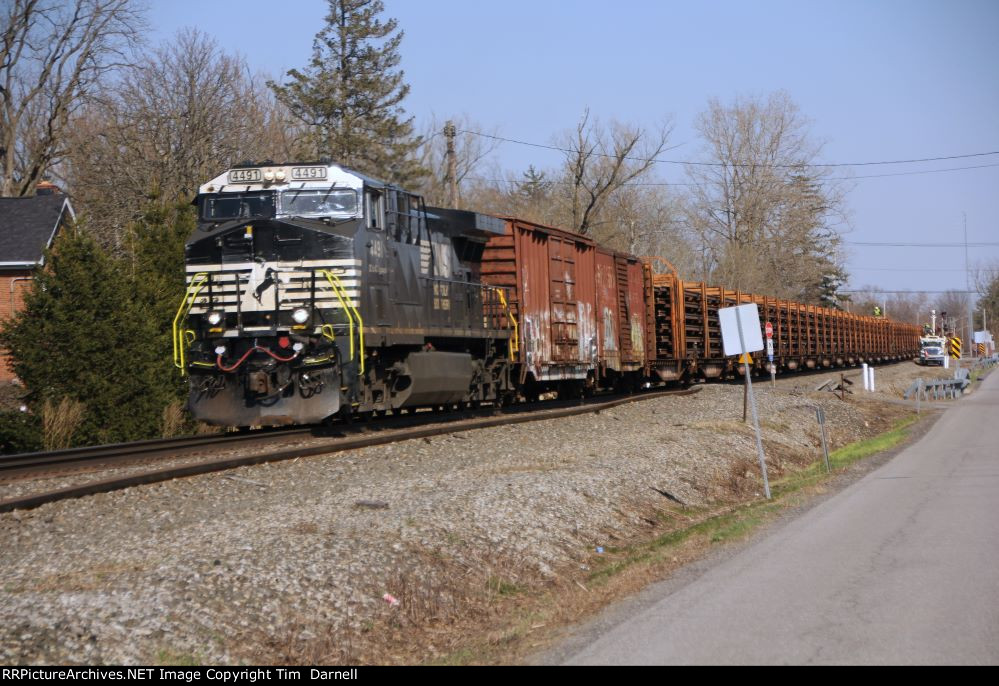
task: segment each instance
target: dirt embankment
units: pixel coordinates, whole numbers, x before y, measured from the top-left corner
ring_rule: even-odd
[[[694,396],[642,401],[592,415],[478,431],[204,476],[48,505],[33,511],[0,515],[0,562],[6,572],[0,594],[0,661],[7,663],[193,663],[511,661],[537,644],[553,625],[581,618],[614,595],[636,588],[663,569],[613,574],[615,552],[687,525],[699,515],[759,497],[762,490],[753,430],[742,422],[742,386],[712,384]],[[905,363],[878,369],[878,393],[865,395],[858,380],[845,401],[828,392],[812,392],[824,376],[800,375],[755,385],[771,482],[820,458],[815,406],[824,408],[832,448],[880,433],[912,409],[893,403],[916,376],[930,377],[934,372]],[[379,501],[388,507],[362,506],[360,501]],[[676,565],[697,550],[677,554]]]

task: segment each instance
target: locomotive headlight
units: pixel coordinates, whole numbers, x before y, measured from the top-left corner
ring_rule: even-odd
[[[274,180],[275,176],[273,171],[269,170],[264,172],[263,177],[265,182],[271,182]]]
[[[294,322],[300,325],[305,324],[308,320],[310,315],[308,310],[304,308],[298,308],[293,311],[292,316]]]
[[[222,322],[223,318],[223,313],[218,311],[212,311],[207,314],[207,320],[211,326],[218,326]]]
[[[285,172],[282,168],[275,173],[275,177],[279,182],[283,182],[285,180],[286,176]]]

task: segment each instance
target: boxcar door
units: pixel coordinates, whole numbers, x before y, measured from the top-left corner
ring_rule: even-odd
[[[579,350],[578,311],[576,299],[576,267],[574,242],[552,234],[548,241],[551,314],[552,360],[556,362],[577,362]]]

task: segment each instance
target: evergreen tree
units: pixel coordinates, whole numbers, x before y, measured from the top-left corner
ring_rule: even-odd
[[[805,290],[805,296],[808,301],[817,303],[825,307],[843,310],[843,304],[851,301],[849,294],[839,292],[848,283],[848,275],[843,268],[830,262],[827,266],[828,271],[822,276],[818,284]]]
[[[532,164],[528,168],[522,175],[523,180],[517,183],[516,192],[529,203],[534,203],[547,202],[553,184],[547,180],[545,171],[538,171]]]
[[[156,321],[135,295],[126,264],[109,256],[85,231],[67,230],[59,236],[26,296],[24,309],[6,323],[0,333],[0,344],[11,351],[13,369],[26,386],[28,405],[37,415],[46,399],[55,404],[66,398],[84,403],[86,412],[74,435],[74,444],[91,444],[135,440],[158,435],[163,407],[174,399],[175,389],[156,382],[164,355],[157,338],[164,323]]]
[[[378,15],[385,9],[381,0],[330,0],[325,27],[315,36],[312,59],[306,68],[288,71],[290,80],[284,84],[268,83],[280,101],[309,128],[310,146],[317,158],[329,154],[338,163],[402,185],[410,184],[425,174],[413,156],[421,141],[413,132],[412,117],[406,118],[401,103],[410,91],[398,67],[400,60],[398,49],[403,37],[395,19],[379,20]]]
[[[185,276],[184,245],[196,226],[196,209],[190,203],[180,203],[174,206],[165,208],[157,204],[150,205],[140,221],[131,227],[131,256],[128,279],[138,307],[143,314],[150,332],[145,344],[155,351],[155,361],[148,380],[150,386],[158,389],[165,402],[182,402],[186,399],[187,382],[173,365],[172,354],[172,322],[186,287]]]

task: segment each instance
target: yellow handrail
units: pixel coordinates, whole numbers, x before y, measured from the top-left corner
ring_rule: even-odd
[[[187,286],[186,291],[173,322],[172,333],[173,343],[174,365],[184,371],[185,331],[181,325],[185,319],[208,278],[208,272],[196,273],[192,278],[191,283]]]
[[[364,356],[365,358],[364,343],[363,322],[361,316],[357,310],[351,303],[346,291],[337,275],[327,269],[320,272],[325,276],[344,309],[347,315],[349,324],[350,350],[350,358],[354,359],[354,319],[356,318],[358,330],[358,343],[360,350],[359,360],[360,372],[362,375],[365,371]]]
[[[508,341],[509,357],[513,362],[515,359],[515,353],[519,351],[519,325],[510,308],[507,302],[503,288],[494,288],[499,295],[502,306],[503,306],[508,319],[513,325],[513,337]]]

